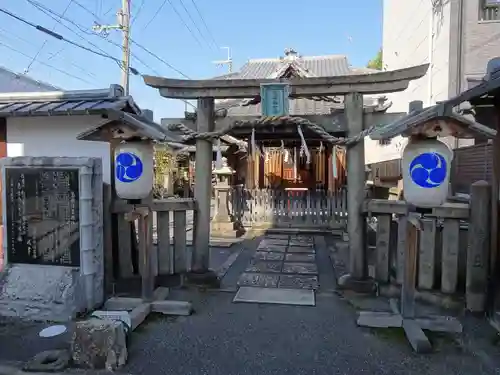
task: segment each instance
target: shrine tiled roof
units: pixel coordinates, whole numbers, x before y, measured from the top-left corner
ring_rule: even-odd
[[[215,79],[262,79],[277,78],[289,76],[308,77],[325,77],[371,73],[377,71],[372,69],[351,67],[346,56],[342,55],[308,56],[301,56],[291,49],[286,49],[285,57],[265,59],[250,59],[239,71],[217,77]],[[304,115],[329,114],[336,111],[344,110],[343,97],[335,97],[334,101],[305,99],[306,98],[290,99],[289,109],[291,115],[299,116]],[[216,109],[227,108],[227,116],[260,116],[261,112],[260,103],[253,104],[237,99],[216,101]],[[389,101],[381,103],[378,97],[365,97],[365,107],[370,108],[374,111],[385,111],[390,105]]]
[[[294,61],[314,76],[322,77],[344,75],[352,74],[347,57],[342,55],[328,55],[324,56],[298,57],[294,60],[284,58],[264,59],[251,59],[237,72],[217,77],[221,79],[263,79],[268,78],[281,67],[288,62]]]

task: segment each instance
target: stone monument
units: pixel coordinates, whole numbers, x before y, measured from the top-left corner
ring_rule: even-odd
[[[74,319],[78,313],[89,311],[103,303],[104,295],[102,185],[102,161],[96,158],[64,157],[17,157],[1,159],[0,164],[2,170],[4,239],[3,244],[5,268],[0,275],[0,315],[18,317],[26,319],[65,322]]]

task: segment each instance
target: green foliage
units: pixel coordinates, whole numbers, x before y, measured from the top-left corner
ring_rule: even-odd
[[[382,50],[381,48],[375,57],[375,58],[369,61],[367,65],[367,68],[379,70],[382,70],[383,68],[383,57]]]
[[[155,199],[161,199],[165,197],[167,193],[167,188],[168,187],[164,186],[165,180],[165,176],[170,175],[173,170],[175,170],[176,165],[175,161],[175,157],[170,150],[160,149],[156,149],[154,157],[155,158],[154,175],[154,183],[153,194]]]

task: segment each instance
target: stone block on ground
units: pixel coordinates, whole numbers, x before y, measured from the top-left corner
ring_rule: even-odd
[[[92,318],[84,321],[77,322],[74,331],[71,342],[71,353],[74,364],[80,367],[90,369],[105,369],[109,371],[117,369],[126,364],[127,358],[128,357],[126,332],[123,323],[109,320]]]

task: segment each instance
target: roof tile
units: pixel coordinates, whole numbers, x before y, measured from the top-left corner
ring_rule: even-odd
[[[375,71],[363,68],[357,69],[351,68],[346,56],[342,55],[327,55],[325,56],[297,57],[296,59],[279,58],[273,59],[256,59],[250,60],[237,72],[217,77],[214,79],[266,79],[270,78],[285,65],[293,63],[298,65],[313,76],[319,77],[323,77],[370,73]],[[318,114],[328,114],[336,110],[343,110],[344,107],[342,98],[339,98],[339,103],[328,101],[321,101],[301,98],[299,99],[290,99],[290,114],[296,116]],[[215,108],[228,108],[228,116],[261,116],[261,104],[245,106],[240,106],[241,100],[225,100],[217,103]],[[365,97],[365,107],[370,107],[377,108],[376,102],[376,98]],[[385,106],[380,110],[386,110]]]

